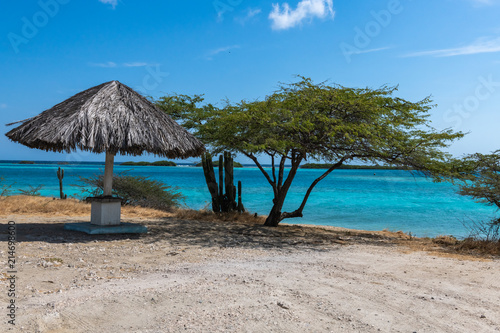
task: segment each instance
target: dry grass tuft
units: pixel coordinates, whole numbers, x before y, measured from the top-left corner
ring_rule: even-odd
[[[70,199],[62,200],[54,198],[45,197],[29,196],[16,195],[14,196],[0,197],[0,215],[24,215],[31,216],[35,215],[40,216],[75,216],[90,215],[90,205],[74,199]]]
[[[469,238],[465,239],[465,240],[457,242],[452,248],[461,253],[465,253],[471,255],[478,255],[482,256],[487,255],[493,256],[500,257],[500,241],[492,241],[480,240]]]
[[[63,200],[55,198],[45,197],[16,195],[12,196],[0,197],[0,216],[16,215],[35,216],[90,216],[91,204],[74,199],[69,199]],[[124,206],[122,209],[122,215],[126,217],[137,218],[135,217],[150,218],[172,217],[172,213],[157,210],[153,209],[134,206]]]
[[[455,245],[460,242],[454,237],[452,236],[438,236],[435,238],[431,240],[436,244],[440,244],[442,245],[449,246]]]

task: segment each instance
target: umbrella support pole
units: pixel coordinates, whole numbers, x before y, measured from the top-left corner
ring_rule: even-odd
[[[120,225],[121,205],[121,198],[112,197],[112,184],[113,178],[114,154],[106,151],[105,164],[105,168],[103,182],[103,197],[91,198],[91,224],[101,226],[113,226]]]
[[[103,195],[106,196],[111,196],[112,194],[113,169],[114,163],[114,157],[115,155],[109,152],[106,152],[105,163],[105,168],[103,182]]]

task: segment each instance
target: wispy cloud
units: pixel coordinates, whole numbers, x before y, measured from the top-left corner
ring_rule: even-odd
[[[153,65],[145,62],[132,62],[130,63],[124,63],[123,66],[126,67],[144,67],[149,65]]]
[[[233,46],[220,47],[222,48],[215,49],[208,52],[205,57],[208,60],[212,60],[214,56],[224,52],[230,52],[231,50],[240,48],[240,46],[238,45],[231,45]]]
[[[301,0],[298,4],[296,9],[291,9],[288,3],[278,4],[273,4],[273,9],[269,15],[269,18],[272,22],[272,28],[275,30],[284,30],[292,28],[300,24],[305,20],[310,20],[316,17],[321,18],[334,17],[335,13],[333,9],[333,5],[332,0]]]
[[[114,10],[118,4],[118,0],[98,0],[102,3],[106,4],[110,4],[113,8]]]
[[[241,17],[235,17],[234,20],[242,25],[246,24],[247,22],[262,12],[261,9],[257,8],[253,9],[252,8],[248,8],[246,11],[246,15]]]
[[[416,52],[405,55],[404,57],[415,57],[424,56],[443,57],[447,57],[465,55],[500,52],[500,37],[494,38],[488,38],[482,37],[473,42],[472,44],[460,47],[454,48],[434,50],[428,51]]]
[[[7,108],[7,104],[3,103],[0,103],[0,109],[4,109]]]
[[[117,67],[117,64],[114,62],[107,62],[103,63],[89,63],[89,66],[94,67],[111,68]]]
[[[150,63],[144,62],[131,62],[119,64],[114,62],[108,61],[110,62],[100,63],[89,63],[89,66],[94,67],[108,68],[129,67],[141,67],[152,66],[156,66],[157,64]]]
[[[389,47],[373,48],[374,49],[360,50],[353,53],[354,54],[362,54],[376,52],[385,50],[393,48],[392,46],[387,46]]]

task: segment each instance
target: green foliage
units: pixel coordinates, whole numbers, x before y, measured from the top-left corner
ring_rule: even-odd
[[[36,187],[34,187],[30,185],[28,190],[19,189],[19,191],[22,195],[33,196],[41,196],[40,191],[42,188],[43,190],[43,185],[40,185]]]
[[[234,104],[228,102],[223,108],[216,108],[212,105],[198,106],[204,100],[199,96],[190,97],[183,95],[165,97],[156,102],[164,111],[180,121],[200,139],[211,147],[212,152],[217,153],[224,151],[243,154],[252,160],[260,169],[274,190],[273,208],[265,225],[277,225],[282,219],[302,216],[302,211],[309,195],[316,184],[334,170],[351,161],[363,164],[383,164],[389,166],[398,166],[417,170],[438,179],[450,176],[453,171],[449,161],[452,157],[441,150],[464,134],[450,130],[438,131],[430,126],[429,112],[433,106],[429,97],[415,103],[393,96],[398,88],[385,86],[378,89],[344,87],[339,85],[315,84],[308,78],[301,77],[299,82],[281,85],[280,89],[260,101],[244,101]],[[311,184],[300,207],[292,213],[281,212],[284,201],[301,162],[308,160],[325,161],[332,164],[328,170]],[[264,170],[257,158],[266,154],[272,161],[272,172]],[[288,174],[284,177],[284,167],[287,162],[292,164]]]
[[[19,164],[35,164],[35,162],[33,161],[20,161]]]
[[[174,162],[170,161],[163,161],[147,162],[143,161],[137,162],[133,162],[129,161],[131,162],[124,162],[119,165],[132,166],[176,166],[178,165]]]
[[[484,203],[490,206],[494,206],[500,210],[500,151],[496,151],[491,154],[480,154],[478,153],[466,156],[460,160],[456,160],[456,169],[461,171],[463,178],[459,185],[459,194],[471,197],[478,202]],[[489,221],[473,221],[463,224],[468,228],[471,239],[479,239],[487,241],[500,242],[500,217]]]
[[[500,209],[500,151],[497,151],[490,155],[478,154],[468,155],[462,159],[460,169],[463,170],[468,170],[468,180],[458,185],[460,186],[459,194],[469,196],[478,201],[488,205],[495,206]]]
[[[394,170],[403,169],[400,167],[391,166],[369,165],[343,165],[337,168],[340,169],[358,169],[389,170]],[[331,168],[334,164],[324,163],[308,163],[301,165],[300,168],[307,169],[327,169]]]
[[[191,129],[200,126],[204,121],[207,116],[217,109],[211,104],[200,105],[204,100],[203,95],[194,95],[192,96],[180,94],[174,94],[170,95],[167,95],[156,100],[154,102],[157,106],[175,120],[180,123],[186,128]]]
[[[122,204],[153,208],[167,211],[174,207],[178,207],[183,199],[183,196],[178,192],[176,188],[167,185],[161,181],[155,180],[142,176],[131,176],[124,173],[121,173],[113,176],[113,187],[112,194],[122,198]],[[92,196],[99,196],[103,194],[103,175],[88,177],[80,177],[80,181],[84,184],[79,186],[84,187],[84,192]],[[89,186],[92,188],[90,191],[86,190]]]

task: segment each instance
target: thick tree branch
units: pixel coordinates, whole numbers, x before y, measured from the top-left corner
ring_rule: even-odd
[[[272,180],[269,175],[264,169],[257,159],[253,154],[242,151],[243,154],[249,158],[256,164],[259,169],[263,174],[271,186],[272,186],[275,197],[276,197],[278,193],[278,189],[276,185],[275,181]]]
[[[302,213],[307,201],[309,196],[313,189],[317,184],[318,183],[327,176],[334,170],[341,166],[345,161],[352,158],[352,156],[344,156],[342,159],[333,165],[325,172],[319,177],[313,181],[313,182],[308,189],[299,208],[296,210],[292,212],[286,212],[282,213],[281,217],[281,221],[282,220],[286,218],[303,217]]]
[[[283,182],[284,172],[285,163],[287,158],[288,151],[286,151],[284,155],[283,153],[281,160],[280,159],[279,172],[278,182],[277,186],[278,190],[280,190],[282,186]]]

